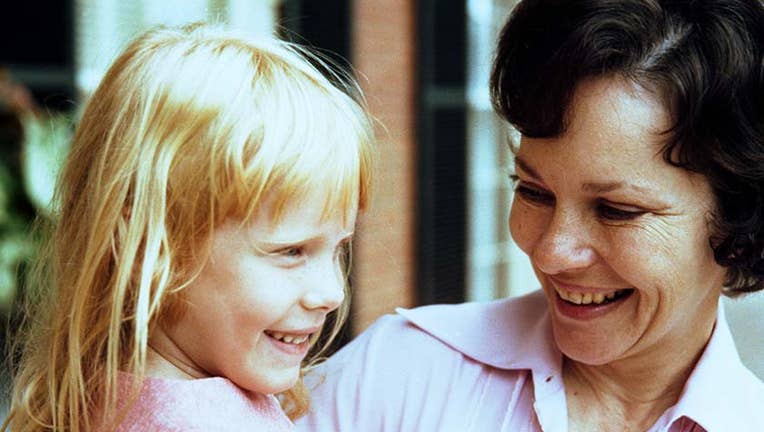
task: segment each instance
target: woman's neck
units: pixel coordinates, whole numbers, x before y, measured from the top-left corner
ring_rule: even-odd
[[[702,353],[713,331],[714,321],[710,321],[703,331],[697,332],[682,342],[686,349],[666,352],[647,351],[638,356],[630,357],[602,365],[588,365],[565,358],[563,364],[563,375],[565,384],[570,427],[571,432],[578,430],[616,430],[633,431],[648,430],[666,410],[677,402],[686,382]],[[663,347],[673,345],[661,343]]]

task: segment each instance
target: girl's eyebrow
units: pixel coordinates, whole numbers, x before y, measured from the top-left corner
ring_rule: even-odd
[[[262,240],[258,242],[263,246],[269,248],[276,248],[285,247],[310,243],[320,240],[323,237],[319,236],[314,237],[300,238],[288,239],[288,238],[269,240]]]
[[[309,236],[311,237],[289,239],[288,238],[258,241],[262,246],[272,248],[286,247],[289,246],[307,244],[327,240],[325,236],[321,235]],[[340,242],[350,239],[354,236],[354,231],[348,231],[350,232],[343,233]]]

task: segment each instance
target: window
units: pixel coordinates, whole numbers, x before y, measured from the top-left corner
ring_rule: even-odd
[[[75,34],[74,38],[75,52],[75,80],[78,91],[82,94],[88,94],[94,90],[108,66],[128,41],[147,28],[157,24],[176,25],[197,21],[216,21],[240,30],[260,34],[274,32],[276,13],[279,0],[165,0],[161,1],[143,0],[130,1],[112,0],[75,0]]]

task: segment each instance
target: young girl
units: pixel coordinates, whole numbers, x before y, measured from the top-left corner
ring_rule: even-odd
[[[176,29],[160,28],[140,36],[118,57],[85,108],[60,180],[52,230],[38,274],[48,279],[33,312],[15,382],[10,416],[2,429],[16,431],[49,430],[291,430],[292,424],[274,395],[279,395],[288,416],[294,419],[307,409],[308,399],[300,383],[305,356],[317,342],[322,325],[333,310],[332,329],[320,340],[330,342],[346,314],[344,262],[358,211],[368,203],[372,137],[370,123],[354,82],[292,44],[271,40],[251,40],[203,24]]]

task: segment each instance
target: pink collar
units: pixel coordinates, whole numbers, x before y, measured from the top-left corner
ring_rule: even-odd
[[[454,305],[433,305],[410,309],[398,308],[397,312],[413,324],[471,359],[496,368],[508,370],[525,369],[532,372],[537,402],[565,390],[561,379],[554,380],[558,385],[548,385],[549,377],[561,377],[562,355],[554,343],[546,300],[543,292],[539,290],[518,298],[504,299],[486,303],[466,303]],[[715,329],[701,357],[689,378],[677,404],[666,412],[655,425],[669,425],[686,415],[708,431],[737,430],[730,425],[742,424],[744,430],[751,430],[750,421],[764,421],[764,384],[741,363],[720,301]]]

